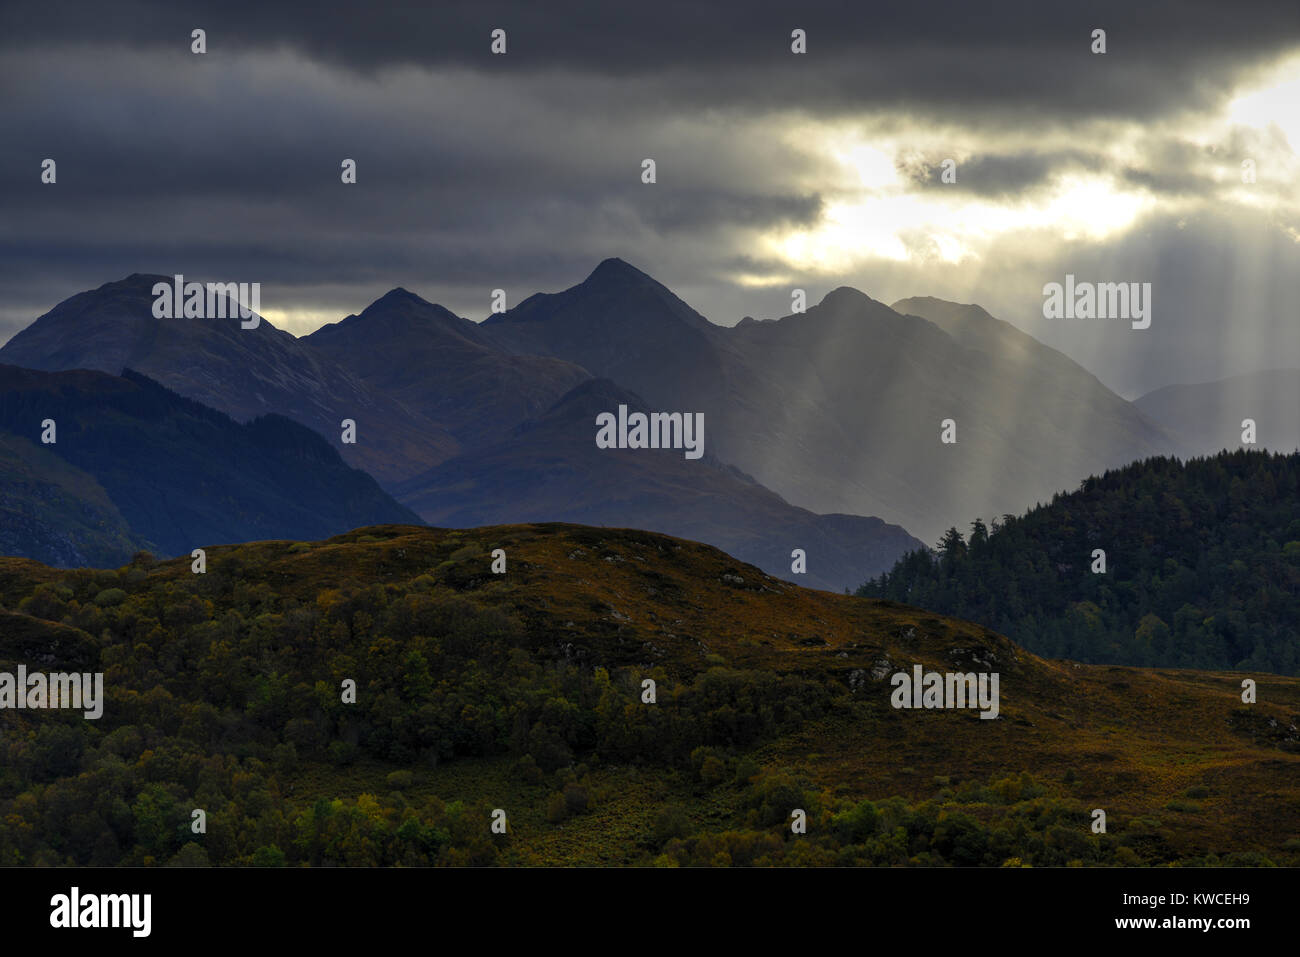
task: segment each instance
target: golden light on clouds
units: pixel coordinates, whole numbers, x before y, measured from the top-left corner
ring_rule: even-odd
[[[952,263],[979,258],[990,243],[1020,232],[1040,243],[1045,231],[1067,242],[1077,239],[1104,240],[1125,231],[1156,202],[1148,193],[1122,185],[1110,177],[1066,174],[1015,202],[986,198],[938,184],[919,185],[898,177],[892,188],[855,200],[829,202],[816,227],[769,238],[768,251],[799,269],[842,273],[866,259]]]
[[[917,123],[916,118],[882,115],[842,124],[790,123],[786,141],[814,157],[824,209],[815,224],[772,231],[759,240],[767,255],[799,272],[846,273],[868,261],[925,264],[979,263],[995,245],[1000,253],[1021,244],[1030,260],[1054,244],[1109,241],[1126,234],[1151,213],[1185,215],[1207,205],[1300,212],[1300,54],[1258,74],[1217,112],[1171,117],[1151,124],[1104,120],[1032,130],[935,127]],[[990,158],[1030,169],[1039,156],[1060,164],[1038,180],[1027,173],[1024,184],[997,191],[962,177],[976,175],[975,161]],[[1242,183],[1242,157],[1250,157],[1259,167],[1259,183]],[[945,184],[938,179],[943,158],[955,161],[958,184]]]

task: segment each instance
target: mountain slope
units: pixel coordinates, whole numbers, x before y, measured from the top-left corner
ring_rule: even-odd
[[[1300,452],[1286,455],[1239,451],[1202,460],[1151,459],[1086,480],[1079,489],[993,529],[973,529],[969,543],[953,532],[938,557],[922,551],[905,557],[888,575],[865,585],[859,594],[907,602],[995,627],[1038,653],[1096,662],[1171,667],[1242,668],[1300,675]],[[1094,548],[1105,551],[1106,571],[1094,573]]]
[[[208,576],[190,575],[187,560],[138,564],[119,572],[59,571],[28,561],[0,558],[0,663],[8,667],[40,651],[51,666],[110,671],[103,717],[92,723],[37,710],[3,711],[0,757],[9,785],[0,796],[0,862],[21,863],[339,865],[637,864],[905,866],[1299,864],[1300,681],[1259,674],[1259,704],[1242,705],[1239,674],[1154,671],[1044,661],[984,628],[904,606],[800,589],[701,544],[624,530],[548,525],[446,530],[386,525],[315,543],[266,542],[212,549]],[[999,717],[985,721],[969,709],[908,710],[891,707],[891,674],[913,668],[1000,673]],[[212,810],[202,843],[174,825],[198,805]],[[791,808],[807,810],[807,834],[791,833]],[[508,835],[490,834],[495,808],[508,814]],[[342,679],[356,679],[356,703],[339,703]],[[507,552],[507,573],[491,574],[491,550]],[[1095,807],[1107,811],[1106,834],[1091,833]],[[276,585],[260,593],[240,586],[247,578]]]
[[[505,435],[518,423],[549,408],[559,397],[590,376],[586,371],[571,362],[540,356],[510,354],[489,341],[478,325],[399,288],[378,299],[360,314],[323,327],[299,341],[306,347],[345,368],[370,388],[441,424],[465,447],[480,445]]]
[[[922,544],[902,530],[879,519],[848,515],[818,515],[792,505],[708,452],[710,420],[705,419],[705,457],[688,460],[680,449],[600,449],[595,444],[597,415],[627,405],[629,412],[648,411],[641,399],[606,380],[591,380],[572,390],[543,415],[522,424],[501,441],[452,460],[396,488],[396,495],[433,525],[460,527],[507,521],[565,521],[650,529],[715,545],[784,578],[792,577],[810,586],[838,590],[853,586],[853,576],[863,569],[883,570],[904,552]],[[807,574],[791,576],[791,552],[800,547],[807,555]]]
[[[151,278],[138,276],[68,300],[10,341],[0,357],[39,369],[81,364],[114,371],[126,364],[237,417],[275,410],[308,424],[333,441],[342,417],[358,421],[359,444],[341,448],[349,462],[366,467],[391,490],[463,453],[501,445],[520,423],[544,414],[565,393],[590,376],[608,378],[658,411],[702,412],[708,424],[708,450],[792,504],[820,513],[882,516],[933,542],[946,527],[969,516],[1017,512],[1105,468],[1180,448],[1169,434],[1075,363],[980,309],[929,299],[901,300],[897,311],[843,286],[802,314],[725,328],[713,325],[660,283],[619,259],[607,259],[578,285],[559,293],[534,295],[478,326],[398,288],[361,312],[299,341],[268,326],[245,332],[232,322],[148,319]],[[957,443],[940,442],[941,422],[956,420]]]
[[[1134,400],[1134,404],[1146,415],[1180,438],[1195,454],[1213,454],[1221,450],[1241,448],[1242,420],[1253,419],[1256,425],[1258,447],[1286,453],[1300,448],[1300,370],[1279,369],[1232,377],[1214,382],[1170,386],[1153,391]]]
[[[0,554],[29,558],[57,566],[115,566],[125,563],[136,550],[146,546],[136,536],[100,484],[90,475],[74,467],[44,447],[17,434],[0,432]]]
[[[15,335],[0,350],[0,362],[48,371],[94,369],[116,375],[126,368],[135,369],[178,393],[243,421],[273,412],[303,423],[332,441],[350,464],[366,470],[384,483],[407,477],[455,453],[459,444],[440,426],[365,383],[262,318],[257,328],[241,329],[238,319],[157,319],[152,316],[154,282],[171,283],[171,277],[138,274],[68,298]],[[357,443],[345,445],[338,442],[343,418],[357,422]]]
[[[697,388],[714,391],[726,372],[724,333],[657,281],[617,257],[602,261],[582,283],[556,294],[534,294],[507,312],[491,316],[481,325],[485,334],[516,352],[564,358],[639,394],[650,395],[658,380],[695,382]]]
[[[1174,439],[1075,363],[990,316],[980,323],[944,322],[940,313],[963,308],[933,300],[905,300],[899,307],[937,316],[906,316],[848,287],[835,290],[804,314],[724,328],[712,325],[656,281],[620,260],[606,260],[585,281],[559,294],[534,296],[484,324],[484,331],[512,350],[565,358],[642,396],[652,407],[705,412],[713,452],[795,504],[818,511],[881,515],[932,541],[959,516],[1017,511],[1077,482],[1079,476],[1174,448]],[[957,420],[957,444],[940,444],[941,421]]]
[[[0,365],[0,431],[29,442],[39,441],[44,419],[56,422],[56,441],[24,457],[32,482],[68,487],[67,471],[48,466],[52,455],[95,481],[77,497],[98,506],[110,533],[125,534],[111,521],[119,515],[130,529],[131,547],[145,543],[169,555],[188,554],[194,547],[266,537],[284,538],[328,534],[373,521],[416,521],[415,516],[386,495],[368,475],[345,465],[333,447],[316,433],[283,417],[267,416],[242,424],[130,371],[119,377],[91,371],[51,373]],[[61,527],[75,540],[76,522]],[[14,495],[18,486],[6,484],[4,495]],[[18,552],[36,552],[35,542]],[[69,554],[68,561],[79,561],[82,554]]]

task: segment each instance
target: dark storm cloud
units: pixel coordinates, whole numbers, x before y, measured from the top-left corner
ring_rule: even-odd
[[[917,261],[881,261],[840,277],[798,269],[762,241],[816,224],[857,185],[825,131],[862,123],[858,141],[878,145],[928,195],[942,156],[908,154],[910,141],[962,151],[954,194],[1005,206],[1047,190],[1061,173],[1102,171],[1157,197],[1210,197],[1214,163],[1236,163],[1260,144],[1229,144],[1227,158],[1180,140],[1176,118],[1212,115],[1249,75],[1300,43],[1297,5],[1188,3],[1061,5],[774,3],[320,3],[298,6],[237,2],[50,3],[0,6],[0,341],[67,296],[138,271],[264,283],[264,305],[336,320],[398,284],[480,319],[492,288],[507,288],[510,302],[579,281],[607,256],[619,256],[651,272],[715,321],[786,314],[791,283],[818,294],[844,282],[886,301],[917,293],[974,299],[1020,314],[1038,298],[1041,245],[1012,235],[974,267],[937,266],[935,240],[924,227],[901,238]],[[1210,231],[1227,226],[1194,220],[1181,230],[1147,229],[1149,274],[1182,274],[1181,309],[1220,307],[1199,285],[1233,279]],[[1284,304],[1295,255],[1269,224],[1235,224],[1233,249],[1267,250],[1257,292],[1237,290],[1238,302]],[[1145,374],[1132,352],[1098,350],[1096,358],[1125,386]],[[1161,383],[1179,378],[1178,342],[1156,335],[1166,355],[1143,352]],[[1106,135],[1150,130],[1135,153],[1109,154]],[[60,163],[57,187],[39,183],[39,163],[48,156]],[[788,37],[795,26],[808,30],[809,54],[792,56]],[[508,29],[508,56],[489,55],[489,31]],[[1076,272],[1109,249],[1103,244],[1073,253]],[[1088,52],[1093,27],[1109,31],[1106,56]],[[356,186],[338,182],[344,156],[359,162]],[[209,53],[188,52],[193,27],[207,30]],[[644,157],[658,161],[658,184],[639,182]],[[1066,345],[1086,353],[1092,344],[1083,328]],[[1264,322],[1254,305],[1234,312]]]
[[[49,71],[22,98],[6,103],[11,135],[0,140],[0,276],[5,292],[0,339],[74,291],[137,271],[249,277],[290,290],[322,283],[425,285],[431,296],[461,295],[464,308],[481,315],[482,290],[501,285],[527,293],[581,277],[608,255],[701,267],[701,258],[682,252],[653,253],[656,238],[684,234],[704,243],[729,231],[813,220],[821,208],[819,196],[791,188],[782,178],[807,168],[806,156],[775,143],[756,155],[746,140],[702,143],[700,129],[665,129],[662,117],[629,114],[624,107],[583,109],[556,89],[554,105],[513,81],[479,79],[463,73],[355,79],[299,58],[268,54],[228,64],[172,51],[133,55],[110,47],[58,49],[56,58],[21,50],[0,56],[0,88],[15,89],[33,74]],[[641,160],[653,152],[663,186],[641,184]],[[338,180],[343,157],[358,161],[358,184],[344,189]],[[59,162],[57,187],[40,183],[39,164],[47,155]]]
[[[1022,195],[1027,191],[1047,184],[1055,177],[1067,172],[1083,170],[1094,171],[1101,167],[1102,159],[1099,155],[1078,150],[1064,151],[974,155],[957,165],[955,182],[943,183],[943,156],[905,157],[898,164],[900,173],[918,185],[938,187],[990,197]]]
[[[1002,4],[845,3],[834,0],[717,4],[664,0],[649,3],[537,2],[373,3],[332,0],[300,5],[233,0],[128,0],[124,3],[91,4],[55,0],[37,5],[9,5],[0,12],[0,45],[14,48],[54,44],[120,44],[153,51],[188,47],[190,30],[199,25],[209,32],[210,56],[284,48],[363,73],[395,66],[458,67],[509,75],[565,70],[606,77],[656,76],[677,107],[754,104],[836,112],[873,106],[947,112],[970,108],[1138,116],[1214,99],[1243,65],[1270,57],[1300,40],[1300,4],[1192,2],[1053,4],[1027,0]],[[489,55],[489,32],[498,26],[507,30],[510,50],[504,58]],[[1089,53],[1090,32],[1097,27],[1107,29],[1109,51],[1104,60]],[[808,32],[808,55],[790,55],[790,31],[797,26]]]
[[[1193,172],[1181,170],[1171,170],[1155,171],[1149,169],[1127,168],[1121,172],[1125,181],[1153,192],[1177,196],[1200,195],[1216,186],[1213,178]]]
[[[644,208],[642,219],[655,228],[666,231],[697,229],[707,224],[721,224],[758,228],[779,224],[812,224],[822,209],[822,200],[816,196],[764,196],[739,192],[697,191],[689,189],[658,194],[656,200]]]

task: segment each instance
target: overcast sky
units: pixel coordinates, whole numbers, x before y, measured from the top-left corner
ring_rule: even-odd
[[[262,284],[263,313],[298,335],[363,307],[397,284],[477,320],[487,313],[491,289],[505,287],[509,303],[580,282],[601,259],[617,255],[654,276],[717,324],[788,314],[791,288],[806,288],[811,301],[844,284],[885,302],[919,294],[976,303],[1073,356],[1127,397],[1162,385],[1300,363],[1300,3],[1210,3],[1008,4],[857,3],[409,3],[195,3],[173,0],[78,4],[44,0],[0,9],[0,341],[69,295],[139,271]],[[1080,281],[1153,283],[1152,325],[1042,318],[1043,286],[1070,272]],[[344,157],[358,161],[357,185],[339,182]],[[57,184],[41,184],[41,160],[57,160]],[[207,54],[191,54],[191,30],[206,29]],[[491,55],[492,29],[506,30],[507,54]],[[642,159],[656,159],[657,183],[641,183]],[[791,53],[793,29],[807,31],[807,54]],[[956,184],[939,180],[943,159],[956,162]],[[1106,54],[1091,53],[1095,28],[1106,30]],[[1242,161],[1255,162],[1256,183],[1242,183]]]

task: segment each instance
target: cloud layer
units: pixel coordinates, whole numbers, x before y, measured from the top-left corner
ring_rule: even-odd
[[[717,5],[461,4],[371,6],[333,1],[297,9],[257,3],[136,3],[105,5],[55,3],[0,11],[0,88],[8,132],[0,143],[0,339],[72,293],[138,271],[262,282],[267,316],[298,333],[335,319],[400,284],[476,319],[487,312],[490,289],[505,287],[512,301],[579,281],[599,259],[617,255],[656,275],[717,323],[788,313],[792,286],[819,294],[848,283],[885,302],[915,294],[974,301],[1074,356],[1124,393],[1300,360],[1296,303],[1300,301],[1300,99],[1276,93],[1300,78],[1300,13],[1280,4],[1092,6],[1086,13],[1044,10],[1042,4],[936,9],[932,5],[746,4],[744,15]],[[1152,281],[1156,318],[1144,334],[1106,325],[1053,325],[1041,318],[1042,286],[1069,273],[1097,281]],[[490,30],[507,29],[508,54],[490,55]],[[39,183],[43,158],[58,161],[57,185]],[[342,159],[358,161],[358,184],[340,184]],[[790,53],[790,31],[807,30],[808,54]],[[207,30],[208,53],[190,53],[192,28]],[[1107,29],[1107,54],[1090,53],[1091,31]],[[641,183],[641,161],[655,158],[658,182]],[[1257,182],[1241,183],[1242,161],[1255,162]],[[956,163],[956,183],[940,180],[943,159]]]

